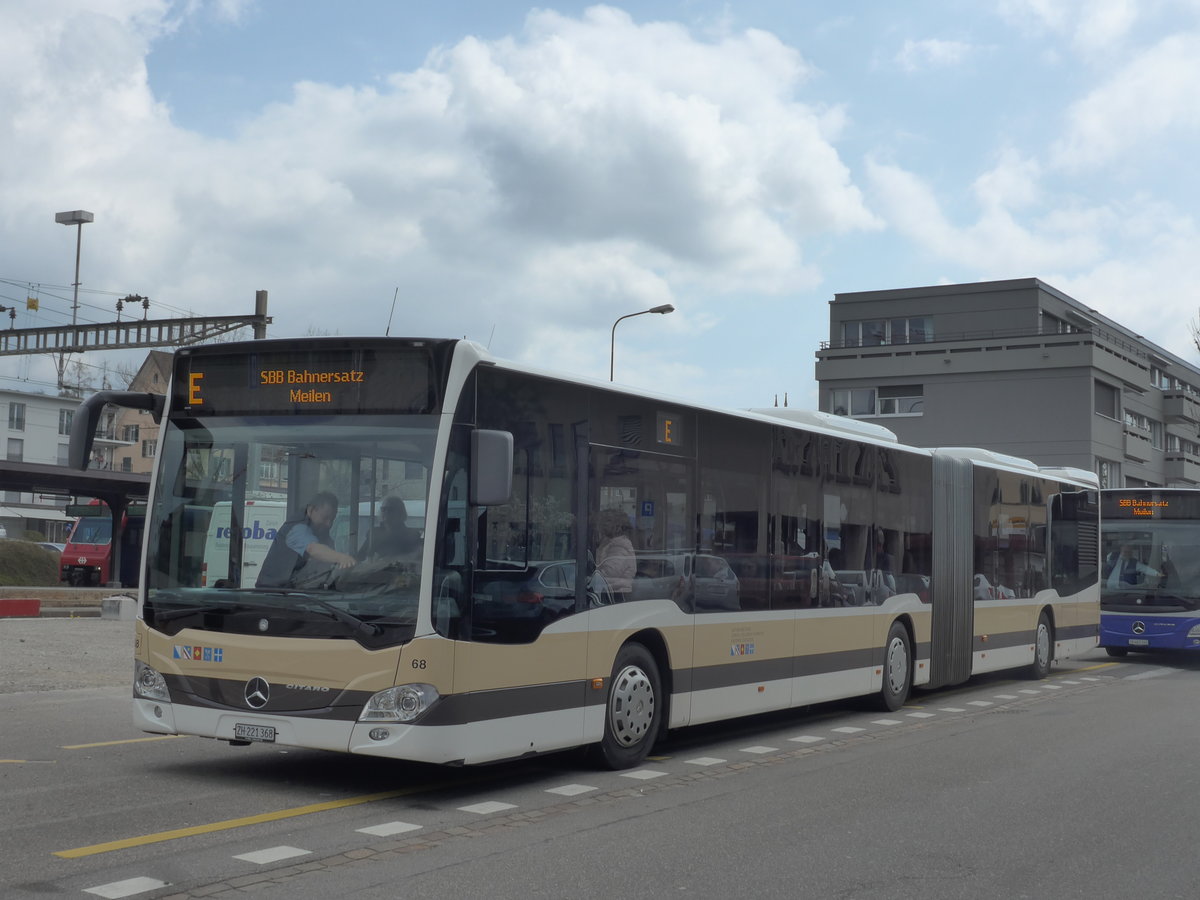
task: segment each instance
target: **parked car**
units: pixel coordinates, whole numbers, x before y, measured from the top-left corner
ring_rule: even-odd
[[[66,545],[64,543],[50,542],[37,542],[37,545],[57,554],[61,554],[65,549]]]

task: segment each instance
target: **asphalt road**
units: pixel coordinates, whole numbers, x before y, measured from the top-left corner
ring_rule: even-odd
[[[129,720],[128,679],[132,624],[94,620],[0,622],[0,757],[18,760],[0,773],[0,897],[275,898],[423,898],[762,897],[873,900],[1011,900],[1015,898],[1193,898],[1194,749],[1200,742],[1200,659],[1133,657],[1119,664],[1099,652],[1059,665],[1045,682],[989,675],[952,690],[916,694],[904,709],[887,715],[852,702],[674,733],[647,764],[632,772],[598,772],[568,753],[517,764],[457,770],[265,746],[235,748],[203,739],[138,737]],[[23,664],[44,688],[8,687]]]

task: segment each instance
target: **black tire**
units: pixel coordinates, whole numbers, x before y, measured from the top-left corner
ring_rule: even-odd
[[[885,644],[883,658],[883,682],[878,697],[879,706],[886,711],[897,711],[903,706],[907,699],[912,686],[913,659],[911,643],[907,629],[900,621],[892,622]]]
[[[1118,647],[1105,647],[1106,652],[1110,657],[1123,658],[1127,656],[1129,652],[1128,648]]]
[[[614,662],[605,705],[604,737],[594,748],[594,757],[600,765],[615,770],[629,768],[641,763],[651,750],[661,730],[661,714],[664,709],[660,674],[654,657],[644,645],[629,642],[620,649]]]
[[[1034,661],[1029,668],[1028,673],[1031,679],[1040,680],[1045,678],[1049,675],[1053,661],[1053,634],[1048,615],[1044,610],[1039,616],[1034,636]]]

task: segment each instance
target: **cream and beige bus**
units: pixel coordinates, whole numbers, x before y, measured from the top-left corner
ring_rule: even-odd
[[[146,733],[201,735],[238,745],[263,742],[445,764],[474,764],[588,746],[601,766],[637,765],[668,729],[870,694],[886,709],[898,709],[912,690],[959,683],[980,672],[1019,667],[1044,678],[1054,661],[1097,647],[1099,623],[1097,483],[1091,472],[1049,468],[981,450],[904,448],[884,427],[793,408],[735,412],[505,362],[468,340],[336,338],[187,347],[177,352],[168,395],[104,392],[83,402],[72,436],[72,463],[85,466],[96,417],[106,402],[147,410],[163,424],[149,506],[136,632],[133,718]],[[268,558],[249,546],[264,494],[286,504]],[[221,510],[219,529],[194,512]]]

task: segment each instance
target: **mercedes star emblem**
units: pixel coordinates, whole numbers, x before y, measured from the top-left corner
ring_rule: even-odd
[[[261,709],[268,703],[270,692],[270,685],[263,677],[254,677],[247,682],[244,693],[244,697],[248,706],[255,709]]]

